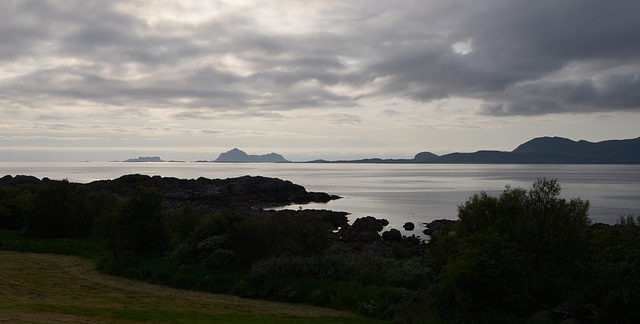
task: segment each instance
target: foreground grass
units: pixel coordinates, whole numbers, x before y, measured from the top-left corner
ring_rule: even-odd
[[[162,322],[175,323],[373,323],[377,321],[345,312],[305,305],[281,303],[247,299],[226,295],[212,294],[181,290],[105,275],[96,271],[93,261],[77,257],[51,254],[0,251],[0,322],[16,322],[113,323]]]

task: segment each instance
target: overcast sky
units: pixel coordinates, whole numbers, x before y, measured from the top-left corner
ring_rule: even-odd
[[[164,159],[211,160],[236,146],[250,154],[280,153],[290,160],[334,159],[371,157],[410,158],[422,150],[440,154],[491,149],[509,151],[529,139],[542,136],[557,136],[594,141],[640,137],[640,1],[564,0],[415,0],[332,0],[310,1],[286,0],[171,1],[5,0],[0,1],[0,161],[30,161],[119,160],[140,156],[159,155]]]

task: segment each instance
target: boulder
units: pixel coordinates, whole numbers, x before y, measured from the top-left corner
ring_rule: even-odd
[[[383,232],[382,235],[383,240],[388,241],[394,241],[398,242],[403,240],[402,235],[400,231],[396,229],[390,229],[390,230]]]
[[[426,235],[432,236],[440,230],[441,230],[443,226],[455,223],[455,221],[453,220],[441,219],[439,220],[435,220],[431,222],[426,224],[427,229],[426,229],[422,232]]]
[[[356,219],[352,225],[351,228],[356,231],[372,231],[379,232],[390,223],[385,219],[377,219],[371,216],[367,216],[365,217]]]
[[[415,227],[414,223],[410,222],[406,222],[403,226],[403,228],[407,231],[412,231],[416,228]]]

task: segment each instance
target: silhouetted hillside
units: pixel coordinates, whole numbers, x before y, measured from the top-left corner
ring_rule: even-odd
[[[274,153],[267,154],[263,155],[249,155],[243,151],[235,148],[227,152],[223,153],[222,152],[219,156],[214,162],[288,162],[284,157],[278,154]]]
[[[611,140],[594,143],[582,140],[577,142],[566,138],[556,137],[541,137],[529,141],[519,146],[511,152],[497,151],[480,151],[472,153],[453,153],[430,159],[430,163],[559,163],[567,163],[586,164],[590,163],[623,164],[633,164],[640,163],[640,138],[624,140]],[[415,163],[423,161],[414,159]]]
[[[365,159],[346,161],[333,161],[317,160],[311,162],[318,163],[438,163],[470,163],[525,164],[640,164],[640,138],[621,140],[611,140],[594,143],[582,140],[577,142],[566,138],[556,137],[539,137],[522,144],[511,152],[484,150],[471,153],[452,153],[439,156],[430,152],[417,153],[413,159]]]

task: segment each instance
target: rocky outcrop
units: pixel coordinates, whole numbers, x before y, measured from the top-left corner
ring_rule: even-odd
[[[372,253],[383,257],[387,257],[391,255],[392,247],[401,248],[407,256],[415,256],[422,255],[426,252],[427,244],[423,241],[414,235],[407,237],[403,236],[399,230],[393,228],[379,234],[389,223],[386,219],[377,219],[371,216],[356,219],[351,226],[342,227],[337,233],[339,243],[344,247],[356,253]]]
[[[438,220],[435,220],[429,223],[425,224],[427,228],[422,232],[426,235],[432,236],[442,229],[442,227],[450,224],[452,224],[456,222],[453,220],[442,219]]]
[[[327,202],[341,197],[317,192],[308,192],[304,187],[285,180],[258,176],[247,176],[225,179],[208,179],[203,177],[196,179],[181,179],[170,177],[151,176],[136,174],[131,174],[116,179],[95,181],[84,185],[96,192],[105,191],[113,193],[121,199],[127,198],[131,192],[139,186],[154,188],[164,194],[164,207],[169,210],[177,210],[189,205],[205,212],[214,212],[225,209],[257,208],[316,202]],[[0,186],[13,187],[20,185],[45,185],[50,181],[47,177],[40,180],[36,177],[19,175],[14,177],[8,175],[0,178]]]
[[[390,229],[390,230],[383,232],[382,235],[383,240],[388,241],[392,241],[397,242],[402,241],[403,238],[401,233],[399,230],[395,229]]]
[[[314,202],[326,202],[340,197],[324,193],[308,192],[304,187],[285,180],[258,176],[245,176],[236,178],[220,179],[208,179],[203,177],[196,179],[181,179],[168,177],[137,175],[128,175],[112,180],[102,180],[89,183],[88,187],[96,191],[106,190],[124,198],[138,186],[152,187],[165,194],[164,207],[170,210],[180,209],[188,204],[201,210],[214,211],[225,208],[234,207],[254,207],[283,206],[295,203],[300,204]]]
[[[351,226],[342,227],[338,234],[340,241],[344,243],[352,249],[357,250],[361,250],[363,246],[369,243],[379,241],[381,240],[381,236],[379,233],[384,227],[389,224],[387,220],[383,219],[377,219],[371,216],[368,216],[356,219]]]
[[[365,217],[356,219],[353,223],[351,227],[353,230],[360,231],[372,231],[377,232],[381,231],[381,230],[390,223],[385,219],[377,219],[371,216],[367,216]]]

